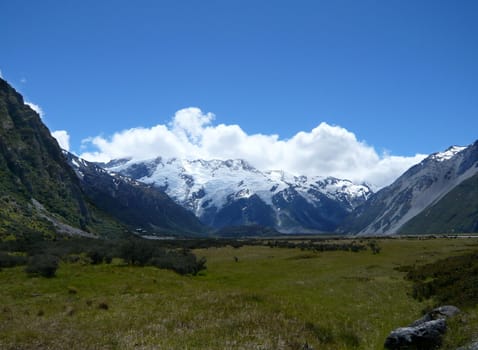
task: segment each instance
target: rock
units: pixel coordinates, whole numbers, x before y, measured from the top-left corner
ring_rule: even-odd
[[[412,327],[402,327],[395,330],[388,336],[384,344],[385,348],[392,350],[410,349],[423,350],[428,350],[438,348],[441,344],[442,335],[446,332],[446,323],[445,319],[438,319],[424,322],[418,326]]]
[[[450,305],[445,305],[447,306],[442,306],[434,309],[426,314],[421,318],[409,325],[409,327],[415,327],[425,322],[427,322],[433,320],[442,319],[446,319],[455,315],[459,313],[460,309],[454,306]]]
[[[461,312],[461,311],[458,307],[451,305],[445,305],[447,306],[442,306],[435,309],[430,312],[431,313],[438,314],[445,317],[446,318],[452,317]]]
[[[438,348],[440,345],[442,340],[442,336],[446,331],[446,319],[458,314],[461,310],[456,307],[451,305],[446,305],[434,309],[426,314],[421,318],[413,322],[407,327],[398,328],[391,332],[384,344],[385,348],[393,350],[396,349],[405,349],[426,350]],[[471,350],[475,350],[475,348],[471,348]]]

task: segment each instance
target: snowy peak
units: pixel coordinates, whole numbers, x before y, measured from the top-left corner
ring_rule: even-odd
[[[439,162],[442,162],[448,160],[452,158],[457,154],[466,149],[468,147],[458,146],[450,146],[446,151],[442,152],[435,153],[430,156],[430,158]]]
[[[175,201],[192,212],[207,224],[219,227],[224,225],[249,223],[271,225],[283,230],[293,227],[299,229],[324,229],[314,218],[326,215],[320,212],[326,207],[337,206],[336,211],[341,213],[327,222],[327,229],[332,228],[339,217],[345,215],[369,197],[372,192],[368,186],[355,184],[348,180],[343,180],[330,177],[317,177],[297,176],[280,170],[260,171],[242,159],[226,160],[196,160],[156,158],[144,161],[115,161],[104,165],[108,170],[126,175],[144,183],[151,184],[163,190]],[[302,213],[310,211],[307,215]],[[297,217],[303,215],[302,219]]]

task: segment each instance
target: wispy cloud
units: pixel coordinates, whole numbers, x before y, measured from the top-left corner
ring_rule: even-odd
[[[83,158],[93,161],[106,161],[117,158],[130,157],[137,159],[146,159],[159,156],[167,158],[175,157],[193,159],[245,159],[260,170],[279,169],[295,174],[333,176],[360,182],[368,182],[378,187],[382,187],[392,182],[409,167],[422,160],[425,156],[418,154],[412,157],[394,156],[387,154],[378,154],[376,150],[365,142],[358,140],[355,134],[344,128],[323,122],[310,131],[299,132],[290,139],[280,139],[278,135],[248,134],[238,125],[213,124],[214,114],[204,113],[197,107],[178,110],[168,125],[159,124],[150,128],[136,128],[120,131],[109,137],[98,136],[83,140],[83,147],[94,150],[81,154]]]
[[[59,130],[51,132],[51,134],[57,141],[62,149],[69,151],[70,149],[70,136],[67,131],[63,130]]]

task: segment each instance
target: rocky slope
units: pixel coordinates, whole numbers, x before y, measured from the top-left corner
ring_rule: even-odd
[[[478,173],[469,179],[465,180],[449,192],[441,199],[428,207],[410,220],[400,228],[399,232],[413,234],[460,233],[478,233]]]
[[[365,203],[356,209],[340,228],[340,232],[367,234],[424,233],[431,232],[436,233],[447,231],[460,230],[463,222],[456,219],[452,225],[451,216],[456,216],[464,207],[466,212],[476,216],[476,200],[469,201],[462,195],[466,192],[476,191],[472,178],[478,173],[478,141],[467,147],[454,146],[443,152],[433,154],[408,170],[391,185],[377,192]],[[453,202],[453,198],[457,200],[461,196],[462,204],[458,207]],[[473,221],[462,229],[473,230]],[[469,178],[472,183],[466,182]],[[444,224],[448,220],[448,225]],[[445,219],[447,215],[449,219]]]
[[[86,196],[99,208],[141,235],[198,235],[205,234],[207,230],[193,214],[174,202],[163,192],[152,186],[141,183],[121,175],[109,172],[94,164],[86,161],[68,152],[64,152],[68,162],[75,171],[80,181],[81,186]]]
[[[0,78],[0,220],[0,234],[22,234],[33,231],[47,232],[54,229],[53,222],[59,221],[86,231],[92,228],[91,211],[82,193],[79,182],[75,174],[65,161],[59,146],[41,120],[38,114],[25,104],[22,96],[18,93],[4,80]],[[41,213],[37,208],[42,208]]]

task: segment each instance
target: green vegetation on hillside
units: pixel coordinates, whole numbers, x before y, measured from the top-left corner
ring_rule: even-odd
[[[0,224],[0,234],[6,230],[6,226],[19,226],[28,229],[33,227],[37,222],[40,229],[44,229],[42,222],[35,213],[31,215],[32,199],[34,199],[61,220],[74,226],[87,230],[91,219],[87,206],[81,192],[76,176],[63,159],[63,155],[57,143],[41,120],[37,113],[24,103],[22,96],[0,78],[0,199],[4,204],[1,211],[2,219],[6,221],[8,225]],[[29,222],[28,217],[34,222]]]
[[[38,114],[25,104],[22,96],[18,93],[4,80],[0,78],[0,239],[10,236],[24,237],[41,232],[45,237],[54,238],[56,233],[66,233],[72,235],[94,235],[113,238],[125,237],[126,230],[133,230],[142,224],[151,224],[156,232],[181,234],[184,227],[186,233],[197,232],[202,233],[206,230],[193,215],[177,205],[163,193],[150,189],[146,186],[139,188],[123,185],[120,192],[109,174],[111,184],[106,187],[104,179],[93,186],[82,188],[78,177],[67,162],[66,157]]]

